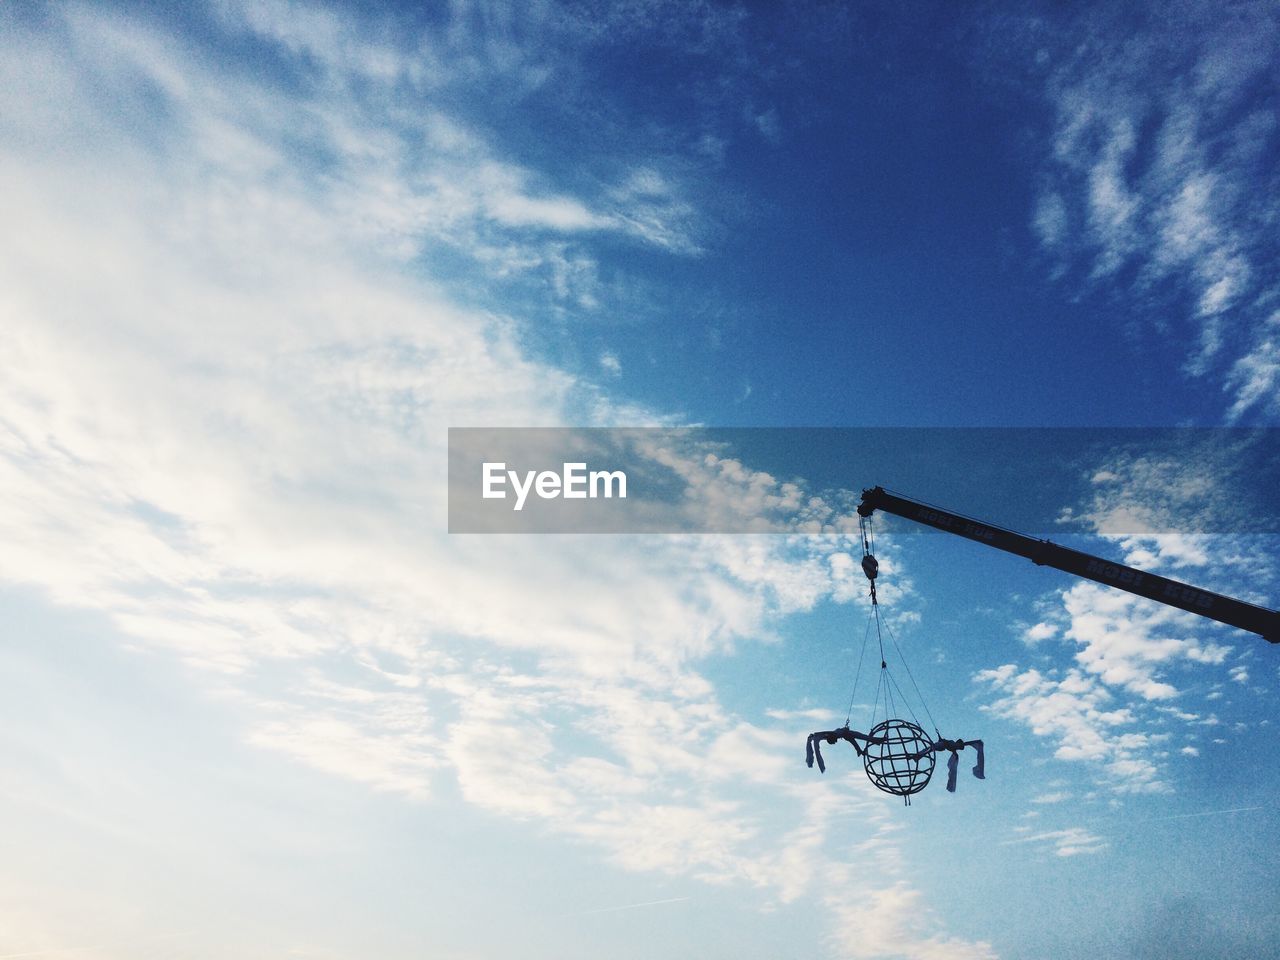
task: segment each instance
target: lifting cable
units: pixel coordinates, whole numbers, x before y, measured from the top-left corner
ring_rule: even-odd
[[[883,699],[887,720],[895,717],[897,709],[894,691],[916,726],[920,725],[908,698],[889,670],[883,640],[883,632],[888,632],[893,647],[908,676],[915,695],[927,716],[937,738],[942,739],[937,726],[896,638],[887,621],[882,622],[876,587],[878,563],[874,555],[874,531],[870,518],[859,516],[863,554],[861,565],[870,585],[869,591],[871,606],[860,652],[846,722],[847,727],[851,719],[871,626],[874,620],[880,657],[880,669],[875,695],[872,703],[871,724],[873,728],[880,704]]]

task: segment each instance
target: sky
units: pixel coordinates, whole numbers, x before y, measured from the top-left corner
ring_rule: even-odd
[[[944,734],[985,740],[987,779],[932,784],[907,806],[871,787],[852,751],[829,747],[825,775],[803,764],[806,735],[870,713],[871,690],[853,685],[869,607],[848,522],[782,535],[448,533],[449,427],[769,427],[772,446],[654,449],[699,510],[746,518],[820,503],[850,521],[843,491],[896,483],[856,450],[819,449],[823,433],[785,428],[1204,428],[1215,441],[1184,453],[1125,449],[1069,461],[1077,476],[1041,536],[1275,608],[1280,542],[1258,530],[1241,464],[1274,459],[1268,428],[1280,426],[1279,15],[1275,4],[886,4],[685,2],[44,4],[0,5],[0,823],[0,957],[155,958],[902,958],[1265,957],[1280,945],[1279,767],[1270,754],[1280,652],[1256,636],[877,515],[881,607]],[[1006,523],[1006,500],[937,468],[907,494]],[[1035,484],[1035,464],[1001,457],[988,453],[1007,485]]]

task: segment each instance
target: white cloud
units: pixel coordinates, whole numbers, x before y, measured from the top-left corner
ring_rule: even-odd
[[[1270,8],[1264,3],[1244,3],[1226,20],[1209,6],[1184,7],[1153,30],[1137,36],[1121,25],[1119,11],[1083,15],[1063,31],[1064,48],[1048,78],[1047,95],[1056,115],[1051,154],[1032,216],[1034,229],[1060,277],[1076,266],[1086,267],[1090,285],[1124,285],[1135,328],[1182,343],[1186,371],[1194,377],[1214,375],[1231,397],[1223,414],[1232,421],[1254,411],[1276,414],[1278,392],[1265,389],[1274,379],[1274,338],[1265,321],[1278,288],[1266,266],[1274,259],[1274,231],[1268,227],[1280,209],[1272,183],[1267,146],[1274,134],[1275,114],[1252,93],[1280,54]]]
[[[1037,198],[1033,224],[1037,235],[1044,246],[1050,249],[1056,249],[1067,236],[1068,224],[1067,210],[1061,196],[1052,190],[1048,190],[1041,193]]]
[[[669,179],[652,169],[584,198],[504,156],[486,135],[428,106],[417,114],[400,97],[445,82],[452,65],[426,41],[406,53],[393,42],[365,42],[324,8],[226,4],[224,27],[255,32],[311,66],[291,92],[196,56],[177,38],[87,7],[49,13],[66,35],[0,37],[0,105],[0,198],[8,229],[0,237],[1,578],[36,587],[55,604],[97,611],[148,655],[181,658],[214,696],[240,709],[248,743],[281,757],[424,804],[438,803],[442,778],[453,779],[464,801],[497,817],[526,821],[597,851],[622,867],[758,887],[791,902],[849,868],[824,841],[831,824],[803,818],[817,809],[861,814],[850,837],[890,863],[903,858],[872,804],[821,784],[797,794],[790,773],[800,762],[793,719],[762,727],[728,713],[696,666],[702,657],[766,637],[781,615],[857,595],[847,538],[619,538],[449,537],[445,532],[446,425],[608,423],[628,415],[595,385],[527,354],[520,320],[457,304],[433,269],[432,245],[453,245],[496,275],[573,257],[564,235],[608,231],[678,253],[694,252],[692,208]],[[725,455],[691,461],[664,454],[725,511],[765,509],[799,514],[805,529],[829,529],[844,513]],[[919,891],[902,881],[840,913],[841,936],[862,930],[911,957],[992,957],[989,947],[917,930]],[[113,114],[133,103],[140,82],[165,106],[129,125]],[[805,825],[783,844],[760,829],[781,807]],[[564,297],[591,296],[589,255],[565,274]],[[745,496],[725,497],[708,473]]]
[[[1059,523],[1079,524],[1121,545],[1126,552],[1125,562],[1173,574],[1183,568],[1206,565],[1211,546],[1218,564],[1252,577],[1267,575],[1266,553],[1244,536],[1231,536],[1232,531],[1256,530],[1260,512],[1265,517],[1265,506],[1254,501],[1257,479],[1250,472],[1269,456],[1264,440],[1248,431],[1152,430],[1127,448],[1118,446],[1092,475],[1089,494],[1084,504],[1064,509]]]
[[[1052,652],[1071,652],[1074,667],[1044,672],[1010,664],[975,675],[1000,695],[987,709],[1028,725],[1035,734],[1055,740],[1057,759],[1090,762],[1109,786],[1122,792],[1160,792],[1171,788],[1160,765],[1167,753],[1157,747],[1171,736],[1159,728],[1171,719],[1188,725],[1219,725],[1218,717],[1187,707],[1192,688],[1180,688],[1182,677],[1202,681],[1205,668],[1220,676],[1233,648],[1217,640],[1227,635],[1226,629],[1183,611],[1119,590],[1081,580],[1058,594],[1066,624]],[[1182,450],[1118,454],[1090,472],[1092,504],[1080,511],[1063,511],[1068,520],[1083,522],[1123,551],[1124,563],[1248,597],[1259,597],[1258,586],[1274,581],[1264,539],[1245,535],[1165,533],[1182,525],[1213,527],[1241,522],[1239,502],[1231,492],[1249,443],[1190,437]],[[1046,642],[1056,635],[1048,621],[1028,630],[1026,639]],[[1230,668],[1230,678],[1247,683],[1248,671],[1240,664]],[[1205,701],[1221,698],[1221,692],[1210,688]]]
[[[903,881],[860,894],[861,902],[844,895],[829,897],[828,907],[837,917],[839,933],[833,942],[843,955],[856,958],[901,957],[907,960],[991,960],[998,955],[987,941],[968,941],[939,935],[925,936],[921,929],[929,924],[922,893]]]
[[[377,703],[357,718],[341,718],[287,704],[279,704],[282,719],[265,721],[249,734],[249,743],[283,753],[312,767],[372,786],[377,789],[401,794],[415,800],[425,800],[430,794],[430,773],[440,766],[433,736],[422,731],[430,725],[428,719],[412,709],[404,711],[404,723],[395,723]],[[270,713],[269,708],[263,704],[263,713]]]
[[[605,218],[594,214],[579,201],[565,197],[532,197],[523,192],[519,183],[505,182],[508,178],[505,171],[498,171],[499,177],[478,184],[478,190],[482,197],[484,210],[500,223],[509,226],[533,226],[568,232],[605,227],[610,222]]]
[[[1048,674],[1010,664],[975,675],[1001,695],[987,709],[1027,724],[1035,734],[1057,741],[1057,759],[1090,762],[1112,788],[1124,792],[1157,792],[1170,789],[1160,769],[1160,753],[1153,748],[1169,735],[1151,727],[1157,714],[1192,724],[1216,724],[1217,718],[1169,704],[1183,694],[1173,681],[1189,670],[1206,667],[1221,669],[1232,648],[1212,640],[1222,632],[1190,614],[1122,591],[1079,581],[1059,595],[1066,621],[1061,640],[1074,644],[1072,669]],[[1172,458],[1148,457],[1120,458],[1092,472],[1094,506],[1078,515],[1096,528],[1168,529],[1176,524],[1183,504],[1203,501],[1207,495],[1201,476],[1181,470]],[[1125,549],[1124,561],[1150,571],[1215,568],[1239,573],[1258,570],[1264,555],[1259,545],[1241,537],[1154,533],[1124,535],[1113,533],[1107,538]],[[1054,634],[1042,624],[1034,628],[1046,641]]]
[[[1040,622],[1025,630],[1024,637],[1026,641],[1033,644],[1054,637],[1058,632],[1058,628],[1054,625],[1044,622]]]
[[[1228,375],[1227,388],[1235,391],[1235,399],[1227,415],[1228,422],[1235,422],[1251,409],[1259,406],[1272,411],[1280,392],[1280,312],[1271,315],[1252,348],[1235,362]]]
[[[1063,802],[1072,798],[1073,794],[1063,791],[1050,793],[1042,794],[1032,798],[1031,802],[1035,804],[1054,804]]]
[[[834,711],[825,709],[812,708],[791,710],[781,709],[771,709],[766,711],[766,715],[773,719],[784,721],[801,720],[818,724],[837,721],[839,719]]]
[[[1113,698],[1101,681],[1076,669],[1067,670],[1060,680],[1047,676],[1035,669],[1020,670],[1014,663],[976,673],[975,681],[988,686],[1000,696],[984,709],[998,716],[1024,723],[1037,735],[1052,738],[1058,745],[1055,755],[1058,760],[1094,763],[1106,783],[1119,792],[1138,793],[1162,792],[1168,789],[1157,766],[1146,756],[1151,736],[1129,730],[1139,718],[1125,706],[1107,710]]]
[[[621,375],[622,369],[622,365],[616,354],[606,351],[601,354],[599,360],[599,364],[602,370],[610,375],[617,376]]]
[[[1039,833],[1003,841],[1004,844],[1034,844],[1047,848],[1052,848],[1055,855],[1059,857],[1070,857],[1104,852],[1110,845],[1106,839],[1098,836],[1081,827],[1072,827],[1064,829]]]
[[[1077,643],[1076,661],[1087,671],[1098,676],[1108,685],[1122,687],[1148,700],[1167,700],[1177,695],[1177,688],[1160,678],[1160,664],[1182,659],[1200,663],[1221,664],[1230,648],[1196,640],[1192,615],[1115,589],[1080,582],[1064,593],[1064,607],[1072,622],[1064,635]]]

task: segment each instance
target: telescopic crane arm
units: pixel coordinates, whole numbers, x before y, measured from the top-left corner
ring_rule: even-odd
[[[866,518],[878,509],[1024,557],[1039,565],[1049,566],[1258,634],[1272,643],[1280,643],[1280,612],[1275,611],[1055,544],[1047,540],[1040,540],[887,492],[881,486],[863,490],[858,513]]]

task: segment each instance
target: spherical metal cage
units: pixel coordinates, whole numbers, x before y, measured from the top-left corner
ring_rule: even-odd
[[[922,728],[911,722],[899,719],[888,719],[876,725],[869,734],[872,741],[884,740],[880,743],[870,742],[866,744],[863,760],[867,776],[878,789],[894,795],[906,797],[919,792],[929,783],[935,766],[935,756],[932,741]]]

